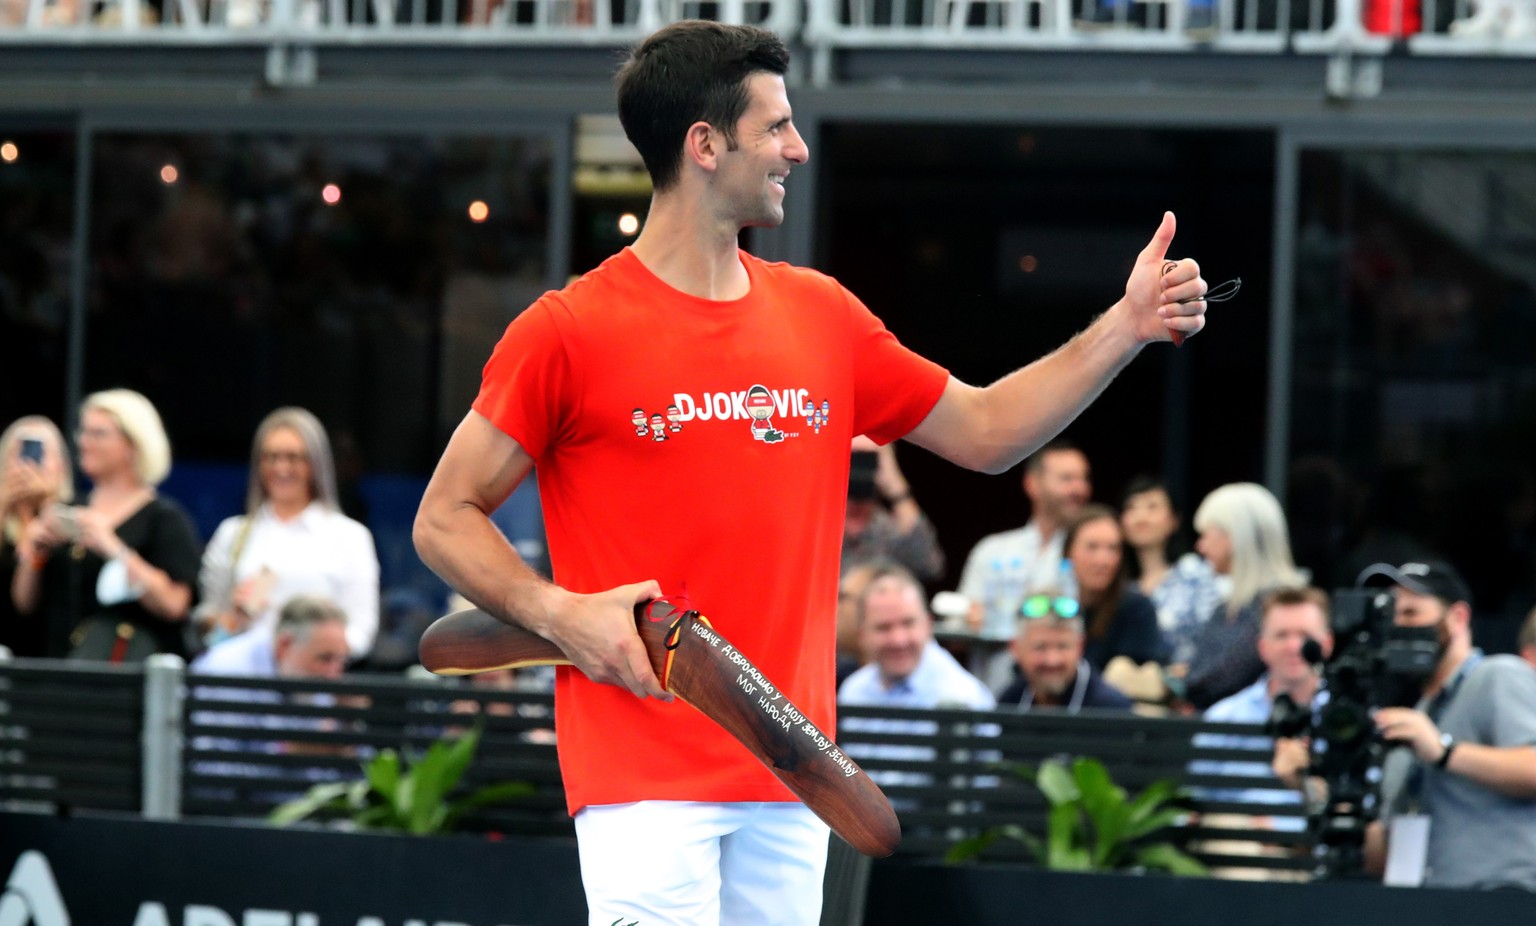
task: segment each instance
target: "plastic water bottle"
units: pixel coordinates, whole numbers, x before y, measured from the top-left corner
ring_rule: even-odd
[[[1058,578],[1058,595],[1069,598],[1080,603],[1080,590],[1075,571],[1069,559],[1063,558],[1060,564]]]

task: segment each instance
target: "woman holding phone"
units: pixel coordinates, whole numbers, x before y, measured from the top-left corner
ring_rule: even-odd
[[[0,434],[0,576],[9,585],[18,561],[16,551],[23,532],[31,522],[53,505],[69,502],[73,496],[70,466],[63,437],[51,420],[41,416],[27,416],[15,421]],[[44,636],[41,623],[18,614],[9,594],[0,594],[0,643],[18,657],[40,657],[44,651]]]
[[[16,610],[43,619],[47,655],[116,662],[139,661],[156,652],[185,653],[183,626],[192,606],[200,551],[192,524],[181,508],[154,489],[170,471],[170,447],[158,414],[147,398],[132,390],[118,389],[93,394],[83,402],[78,440],[79,469],[93,484],[86,506],[51,506],[22,532],[11,592]]]

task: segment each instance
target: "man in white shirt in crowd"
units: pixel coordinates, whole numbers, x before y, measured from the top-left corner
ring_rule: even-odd
[[[858,602],[859,637],[870,662],[852,673],[838,690],[839,705],[929,709],[938,708],[990,710],[996,706],[992,693],[933,640],[932,617],[925,604],[923,588],[911,574],[897,565],[883,567],[871,578]],[[934,735],[938,724],[929,720],[849,718],[839,724],[839,739],[862,732]],[[881,758],[927,761],[935,757],[932,748],[913,745],[875,745],[844,741],[845,752],[856,759]],[[905,772],[871,772],[872,779],[886,786],[897,784],[926,784],[929,776]]]
[[[298,596],[288,601],[281,610],[274,631],[253,630],[215,645],[192,663],[191,670],[194,674],[226,675],[271,678],[339,678],[345,670],[348,658],[347,615],[332,601],[316,596]]]
[[[1058,586],[1065,529],[1082,511],[1092,495],[1088,459],[1077,447],[1059,439],[1046,445],[1024,463],[1023,489],[1031,504],[1031,518],[1024,527],[985,537],[970,551],[957,591],[971,601],[970,626],[984,637],[1004,643],[1012,639],[1019,603],[1030,590]]]
[[[1279,588],[1264,597],[1257,651],[1267,671],[1252,685],[1212,705],[1204,714],[1204,720],[1259,725],[1269,720],[1276,700],[1284,693],[1299,707],[1316,707],[1320,702],[1320,672],[1302,653],[1309,639],[1317,642],[1323,659],[1331,654],[1333,646],[1327,594],[1317,588]],[[1260,757],[1252,761],[1195,761],[1189,766],[1192,775],[1243,776],[1274,781],[1270,758],[1275,743],[1271,737],[1201,734],[1194,739],[1197,746],[1208,748],[1252,749]],[[1199,796],[1205,800],[1272,804],[1300,809],[1300,794],[1288,787],[1240,789],[1199,789]],[[1261,821],[1279,830],[1299,831],[1305,828],[1305,817],[1282,815]]]
[[[270,788],[274,779],[311,782],[337,779],[338,771],[325,761],[310,767],[277,767],[251,763],[252,754],[285,755],[356,756],[353,747],[314,744],[280,739],[281,731],[320,731],[336,729],[338,721],[327,717],[299,716],[284,711],[289,703],[313,707],[366,706],[366,700],[348,699],[344,705],[332,694],[321,692],[284,692],[263,688],[197,686],[194,699],[212,709],[195,710],[192,717],[195,726],[228,728],[225,736],[195,736],[194,749],[229,753],[230,760],[206,760],[193,763],[197,774],[265,779],[264,788]],[[343,675],[348,661],[347,614],[332,601],[316,596],[297,596],[282,607],[275,631],[254,629],[213,646],[191,665],[192,674],[236,677],[335,680]],[[227,713],[216,710],[219,702],[272,705],[272,713]],[[256,799],[274,803],[297,795],[291,791],[261,790],[253,792]],[[226,789],[199,788],[198,795],[225,800],[232,794]]]

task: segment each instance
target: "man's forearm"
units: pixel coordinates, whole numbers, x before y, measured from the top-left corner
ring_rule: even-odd
[[[952,384],[941,404],[908,438],[966,468],[997,474],[1018,463],[1061,431],[1097,397],[1142,348],[1127,317],[1129,308],[1122,300],[1060,349],[982,388]]]
[[[471,505],[454,506],[430,505],[425,500],[414,524],[413,539],[418,555],[437,575],[477,606],[499,619],[542,634],[550,623],[551,599],[561,591],[530,568],[484,513]]]
[[[1446,767],[1447,771],[1464,777],[1502,795],[1518,799],[1536,799],[1536,747],[1521,746],[1511,747],[1497,747],[1475,743],[1457,742]]]

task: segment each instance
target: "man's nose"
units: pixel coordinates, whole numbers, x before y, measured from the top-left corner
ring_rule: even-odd
[[[784,150],[784,156],[793,163],[803,164],[809,161],[809,148],[803,137],[791,123],[789,127],[790,133],[789,143]]]

